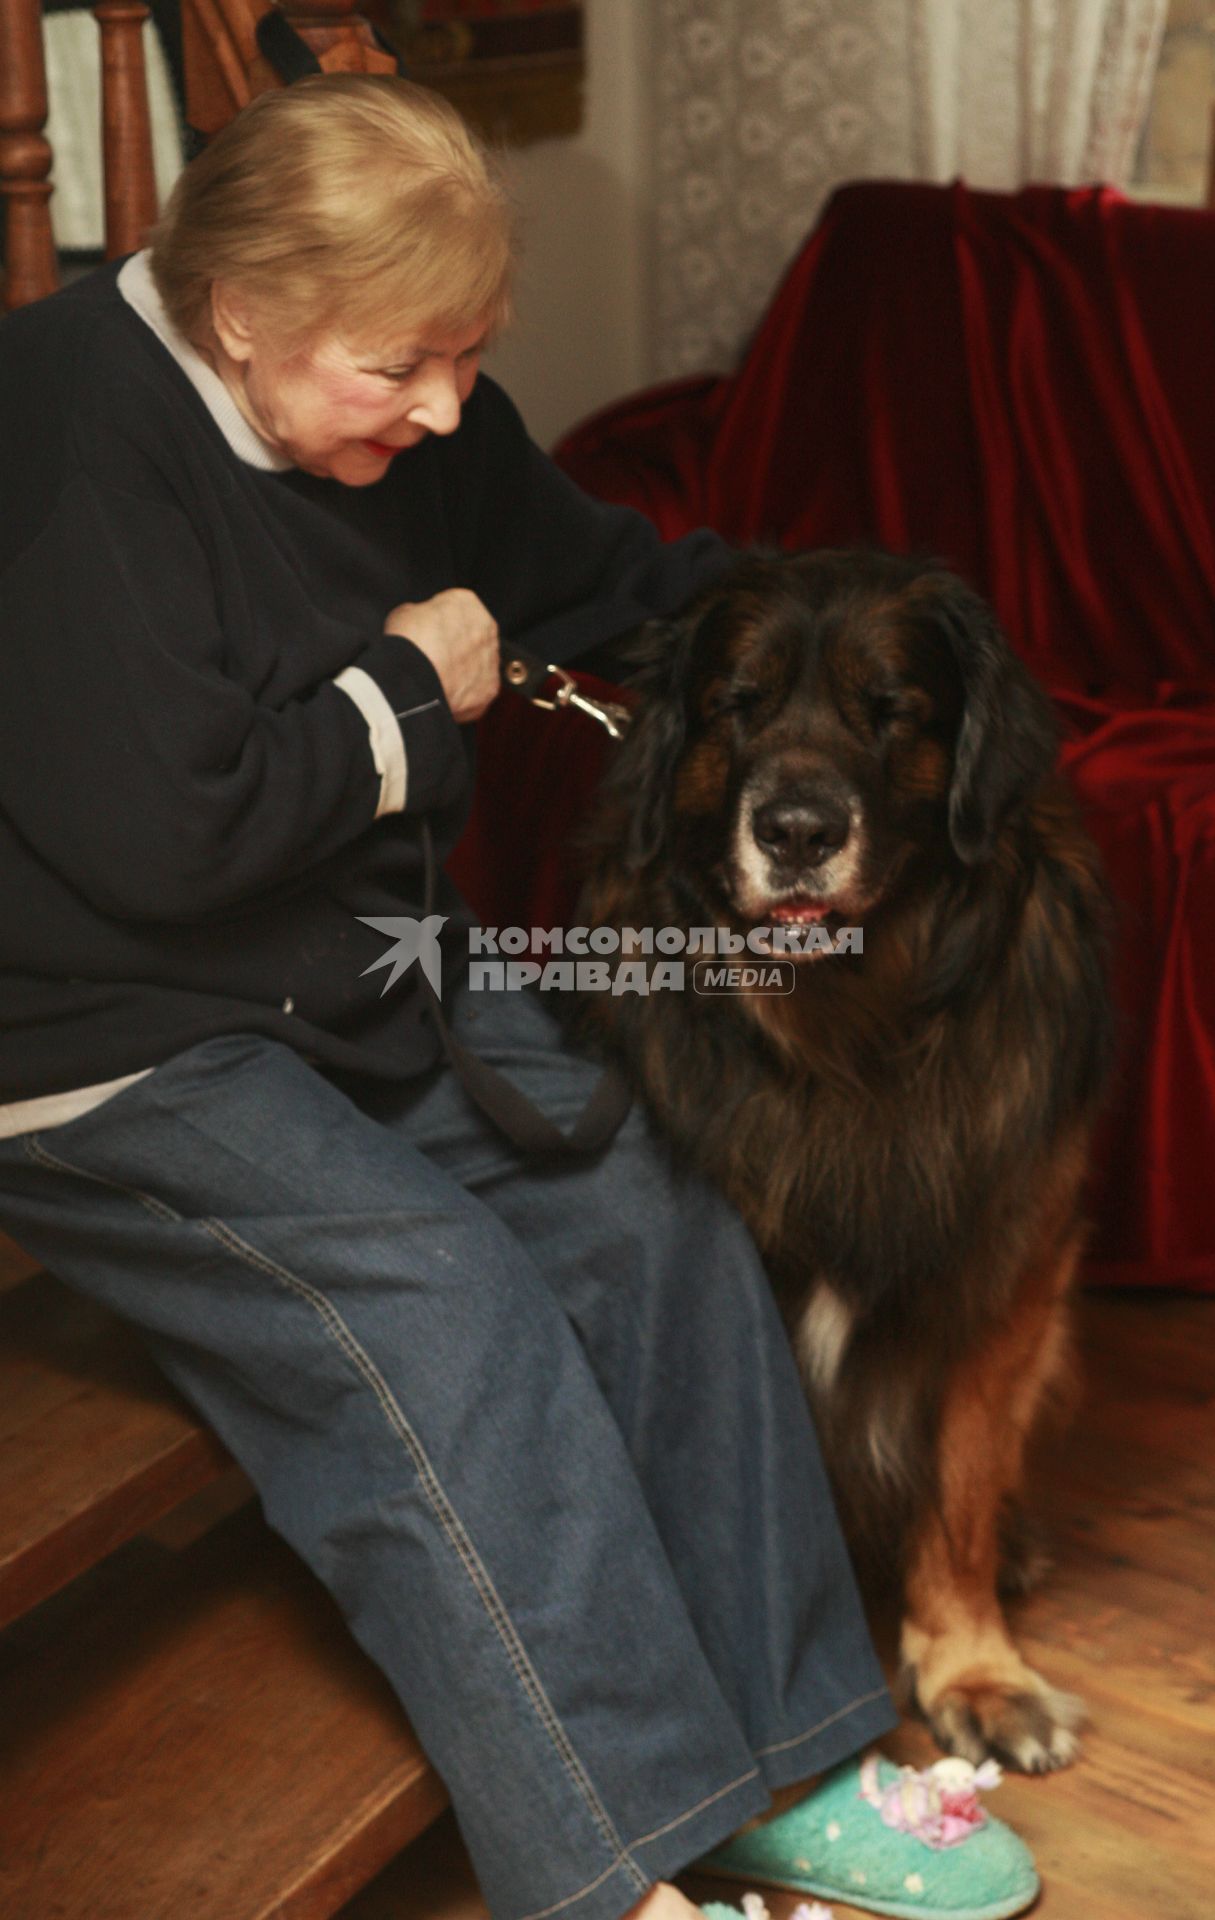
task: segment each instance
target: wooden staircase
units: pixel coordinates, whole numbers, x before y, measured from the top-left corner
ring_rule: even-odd
[[[443,1810],[447,1798],[386,1684],[357,1648],[323,1589],[261,1521],[251,1490],[222,1448],[160,1379],[128,1331],[0,1242],[0,1915],[10,1920],[320,1920],[334,1913]]]

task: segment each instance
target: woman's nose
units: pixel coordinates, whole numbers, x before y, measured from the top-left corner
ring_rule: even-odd
[[[424,387],[411,405],[408,416],[411,422],[426,426],[429,431],[440,434],[451,433],[458,427],[461,415],[461,403],[454,366],[432,362],[427,369]]]

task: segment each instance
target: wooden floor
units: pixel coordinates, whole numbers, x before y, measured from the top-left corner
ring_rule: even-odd
[[[1044,1884],[1036,1920],[1211,1920],[1215,1913],[1215,1301],[1158,1295],[1087,1297],[1081,1313],[1087,1391],[1078,1419],[1039,1474],[1041,1501],[1053,1525],[1056,1571],[1016,1615],[1021,1643],[1050,1679],[1084,1696],[1092,1721],[1078,1765],[1046,1779],[1010,1778],[987,1803],[1018,1830],[1034,1850]],[[448,1814],[343,1911],[344,1920],[484,1920],[484,1907]],[[886,1745],[894,1757],[923,1763],[933,1752],[922,1732],[908,1727]],[[742,1888],[688,1879],[693,1896],[735,1899]],[[773,1920],[788,1920],[796,1897],[769,1894]],[[855,1911],[836,1902],[837,1920]]]

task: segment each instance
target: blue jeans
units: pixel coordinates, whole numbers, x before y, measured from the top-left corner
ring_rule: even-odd
[[[610,1920],[769,1804],[769,1789],[809,1776],[857,1750],[895,1719],[863,1620],[793,1360],[752,1242],[735,1213],[699,1180],[676,1172],[638,1109],[606,1151],[585,1163],[524,1163],[479,1116],[447,1068],[405,1085],[334,1083],[279,1043],[241,1034],[201,1043],[69,1125],[0,1143],[0,1221],[32,1255],[139,1326],[163,1369],[221,1436],[256,1484],[268,1519],[334,1594],[358,1640],[386,1674],[448,1790],[494,1920]],[[565,1046],[538,998],[466,994],[455,1030],[567,1127],[598,1072]]]

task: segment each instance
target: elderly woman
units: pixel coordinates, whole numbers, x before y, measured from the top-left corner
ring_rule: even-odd
[[[950,1854],[884,1824],[843,1762],[891,1724],[790,1354],[751,1242],[724,1202],[672,1171],[638,1111],[598,1154],[527,1160],[496,1134],[446,1066],[413,969],[386,993],[380,917],[422,912],[426,837],[440,862],[461,831],[471,787],[469,730],[499,687],[499,630],[557,660],[583,655],[681,602],[730,558],[708,533],[665,548],[641,517],[585,499],[536,449],[478,360],[508,313],[512,216],[489,166],[446,105],[402,81],[340,76],[259,98],[184,174],[149,250],[7,320],[0,332],[0,430],[8,453],[0,518],[0,869],[3,873],[0,1217],[33,1254],[140,1326],[161,1365],[251,1473],[270,1521],[313,1567],[392,1684],[448,1788],[495,1920],[691,1913],[668,1878],[799,1789],[799,1803],[733,1841],[717,1862],[747,1878],[858,1897],[883,1912],[1012,1914],[1036,1888],[1025,1850],[995,1822]],[[538,1000],[457,992],[446,999],[455,1031],[564,1127],[582,1108],[598,1071],[565,1048]],[[441,875],[433,905],[458,935],[468,916]]]

